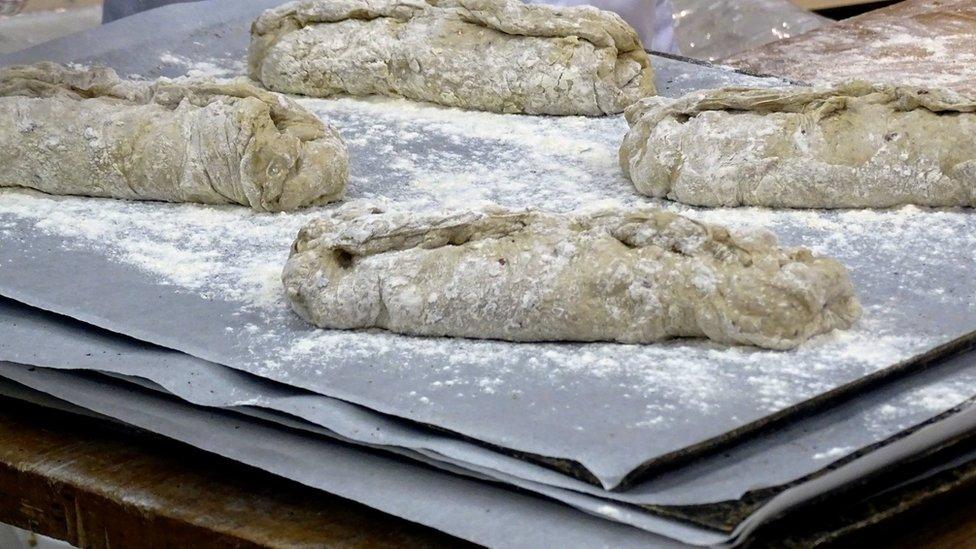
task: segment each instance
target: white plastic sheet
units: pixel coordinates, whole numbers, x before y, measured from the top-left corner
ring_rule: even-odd
[[[717,61],[734,54],[778,40],[788,38],[828,24],[829,19],[803,9],[787,0],[673,0],[675,32],[680,53],[692,58],[710,61]]]

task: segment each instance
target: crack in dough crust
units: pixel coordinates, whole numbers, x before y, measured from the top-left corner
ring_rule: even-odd
[[[381,328],[410,335],[488,338],[518,341],[609,341],[647,343],[677,337],[706,337],[726,344],[746,344],[775,349],[791,349],[814,335],[851,326],[861,313],[847,270],[833,259],[815,256],[806,249],[781,249],[771,233],[733,234],[726,229],[653,208],[562,214],[491,207],[483,210],[417,214],[351,204],[307,225],[298,235],[282,274],[290,305],[302,318],[320,327],[342,329]]]
[[[639,99],[655,93],[651,63],[633,28],[615,13],[591,7],[557,7],[525,4],[516,0],[302,0],[268,10],[253,23],[249,59],[250,76],[276,91],[322,97],[338,94],[398,96],[455,107],[495,112],[560,115],[601,115],[619,113]]]
[[[74,69],[49,63],[0,69],[0,187],[28,187],[45,193],[113,198],[244,205],[259,211],[286,211],[337,200],[343,195],[348,177],[347,149],[338,133],[292,101],[241,80],[219,83],[206,80],[159,80],[153,83],[123,80],[108,68]]]
[[[770,89],[731,88],[694,93],[676,100],[648,98],[630,107],[625,114],[631,127],[620,148],[620,165],[641,194],[702,206],[755,206],[805,208],[830,208],[891,207],[910,204],[938,207],[976,207],[976,101],[945,89],[925,89],[855,82],[827,89],[796,88]]]

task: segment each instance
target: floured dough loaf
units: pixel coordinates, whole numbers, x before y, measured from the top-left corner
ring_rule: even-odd
[[[620,112],[636,100],[655,93],[649,58],[632,27],[615,13],[591,7],[559,7],[524,4],[517,0],[302,0],[268,10],[253,23],[249,62],[251,76],[276,91],[322,97],[343,93],[355,95],[393,95],[455,107],[496,112],[561,115],[601,115]]]
[[[856,82],[830,89],[755,89],[733,88],[694,93],[677,100],[646,99],[628,109],[626,116],[631,127],[620,149],[620,164],[640,193],[703,206],[756,206],[808,208],[887,207],[909,204],[932,206],[976,206],[976,102],[946,90],[871,85]]]
[[[589,214],[562,214],[489,208],[483,211],[423,214],[384,212],[380,208],[345,207],[326,218],[311,222],[299,233],[282,275],[286,294],[297,314],[319,327],[345,329],[377,327],[412,335],[490,338],[518,341],[615,341],[641,344],[676,337],[706,337],[722,343],[749,344],[775,349],[791,349],[815,334],[851,326],[861,313],[846,269],[835,260],[814,256],[806,249],[780,249],[770,232],[735,236],[722,227],[704,224],[658,209],[612,210]]]
[[[346,186],[348,158],[345,145],[337,133],[294,102],[241,81],[222,83],[199,80],[143,82],[122,80],[110,68],[74,69],[48,63],[0,69],[0,187],[27,187],[48,193],[117,198],[246,205],[260,211],[284,211],[340,199]]]

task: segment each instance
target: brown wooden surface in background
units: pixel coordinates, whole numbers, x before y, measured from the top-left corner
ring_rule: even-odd
[[[936,504],[919,510],[895,521],[879,525],[878,535],[890,540],[892,549],[928,548],[939,549],[976,547],[976,486],[970,485],[948,494]]]
[[[137,547],[435,547],[464,545],[460,541],[433,530],[181,444],[160,439],[97,420],[48,410],[0,397],[0,521],[88,548]]]

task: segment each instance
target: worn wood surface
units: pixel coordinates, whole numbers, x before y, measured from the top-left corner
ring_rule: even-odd
[[[892,549],[929,548],[934,549],[976,547],[976,481],[947,495],[937,504],[921,509],[916,512],[899,518],[900,520],[877,526],[884,529],[884,535],[892,540]]]
[[[900,493],[880,509],[883,519],[862,521],[840,529],[825,538],[825,545],[869,546],[875,541],[884,541],[885,546],[891,549],[942,549],[972,547],[976,546],[976,465],[969,464]]]
[[[753,72],[776,75],[810,83],[835,83],[853,79],[924,86],[944,86],[968,94],[976,94],[976,0],[908,0],[889,7],[873,11],[790,38],[734,55],[720,62]]]
[[[70,542],[76,546],[96,548],[217,547],[422,547],[459,546],[459,541],[435,531],[189,447],[95,420],[48,410],[7,399],[0,399],[0,521]]]

